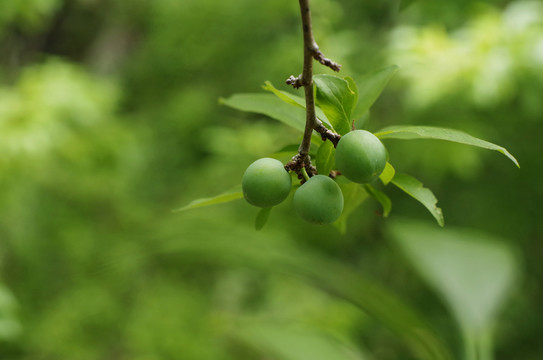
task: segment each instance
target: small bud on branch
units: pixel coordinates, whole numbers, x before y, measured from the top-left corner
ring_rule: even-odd
[[[295,77],[292,75],[286,80],[286,84],[293,86],[296,90],[297,89],[303,86],[303,81],[302,83],[301,74],[299,77]]]

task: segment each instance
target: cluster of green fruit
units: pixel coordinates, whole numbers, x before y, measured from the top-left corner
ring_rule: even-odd
[[[358,183],[368,183],[373,181],[381,174],[386,164],[386,149],[378,138],[368,131],[362,130],[356,130],[348,133],[341,138],[337,144],[335,157],[337,170],[349,180]],[[251,204],[258,207],[267,208],[277,205],[286,199],[290,192],[292,184],[291,176],[280,161],[270,158],[261,158],[250,165],[242,177],[242,188],[245,199]],[[314,175],[297,189],[294,195],[293,201],[296,212],[305,220],[311,223],[320,224],[332,223],[339,218],[343,210],[344,199],[340,187],[332,178],[324,175]]]

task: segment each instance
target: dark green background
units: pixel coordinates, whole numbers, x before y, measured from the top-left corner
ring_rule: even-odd
[[[274,121],[220,106],[217,99],[239,92],[258,92],[266,79],[284,90],[284,79],[301,72],[302,54],[298,4],[295,0],[254,1],[192,0],[36,0],[0,2],[0,359],[197,359],[276,359],[236,338],[234,317],[253,317],[305,325],[335,333],[365,351],[369,359],[407,359],[405,346],[383,326],[349,304],[287,276],[240,266],[226,266],[212,247],[198,257],[175,250],[179,241],[200,243],[221,237],[235,249],[241,239],[262,242],[285,241],[348,265],[386,285],[415,308],[423,312],[455,353],[462,347],[455,323],[433,292],[422,283],[386,235],[387,222],[403,216],[432,222],[422,206],[395,189],[387,189],[394,205],[391,216],[383,220],[378,204],[370,199],[352,214],[344,236],[331,226],[317,227],[298,221],[288,201],[273,211],[268,224],[260,233],[252,229],[257,210],[242,201],[179,214],[170,212],[197,198],[214,195],[240,183],[242,172],[253,161],[299,141],[299,134]],[[434,191],[445,214],[446,225],[474,228],[505,239],[520,256],[523,275],[497,321],[495,346],[497,359],[541,359],[543,355],[542,281],[541,140],[543,133],[543,22],[541,2],[481,1],[400,1],[316,0],[312,2],[315,36],[325,54],[343,65],[342,74],[356,79],[374,68],[396,63],[401,68],[372,109],[368,129],[375,131],[389,124],[413,124],[453,127],[507,147],[522,164],[518,170],[502,156],[489,151],[433,141],[385,143],[396,168],[414,175]],[[330,71],[316,64],[316,73]]]

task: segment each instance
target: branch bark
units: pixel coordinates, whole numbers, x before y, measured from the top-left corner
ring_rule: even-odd
[[[299,149],[299,153],[304,160],[309,154],[312,132],[316,124],[315,119],[316,121],[313,83],[313,49],[318,48],[315,42],[313,34],[309,0],[299,0],[302,22],[304,46],[304,55],[303,70],[301,78],[301,83],[304,87],[306,107],[306,121],[303,139]]]
[[[298,153],[285,167],[294,170],[299,170],[301,166],[306,168],[312,170],[309,157],[311,138],[313,130],[317,130],[324,139],[330,139],[336,146],[340,136],[327,129],[316,117],[315,108],[315,102],[313,82],[313,59],[330,68],[335,71],[339,71],[342,66],[325,57],[319,49],[313,35],[312,25],[309,0],[299,0],[303,32],[304,52],[303,71],[301,75],[297,77],[291,76],[285,82],[291,85],[295,88],[304,87],[306,108],[306,120],[303,138]]]

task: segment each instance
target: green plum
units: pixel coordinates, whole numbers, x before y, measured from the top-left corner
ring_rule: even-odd
[[[327,224],[332,223],[339,218],[343,210],[344,200],[341,190],[337,183],[329,177],[322,175],[316,175],[312,177],[295,192],[293,201],[295,209],[300,216],[305,220],[311,223],[320,224]]]
[[[245,199],[251,204],[255,206],[264,208],[274,206],[284,201],[289,194],[291,187],[291,176],[285,169],[282,163],[278,160],[270,158],[261,158],[252,163],[246,170],[242,179],[242,188]]]
[[[337,169],[348,179],[354,182],[363,184],[372,182],[381,174],[385,167],[387,154],[384,146],[378,138],[370,132],[363,130],[354,130],[341,137],[337,145],[335,157]]]

